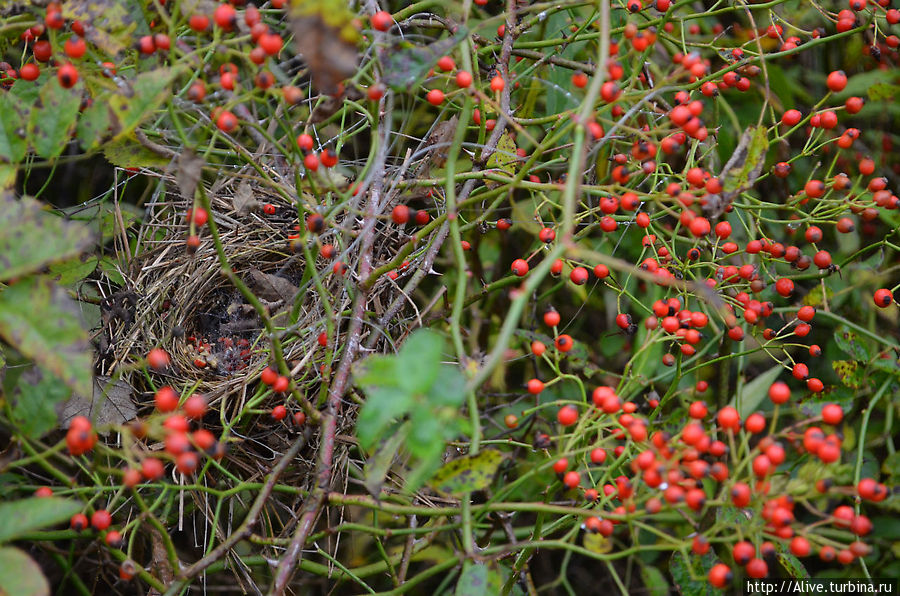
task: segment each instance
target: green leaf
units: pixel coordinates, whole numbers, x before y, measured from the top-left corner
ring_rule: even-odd
[[[81,102],[81,94],[74,89],[66,89],[62,87],[56,77],[52,77],[42,86],[36,107],[32,109],[28,123],[28,137],[35,152],[38,156],[48,159],[60,155],[67,145],[73,128],[77,119]]]
[[[368,394],[357,421],[357,437],[363,449],[369,449],[404,417],[409,417],[403,445],[415,461],[411,462],[411,471],[406,477],[408,490],[415,490],[439,468],[445,441],[459,434],[460,422],[459,407],[464,399],[465,378],[455,366],[441,363],[446,342],[441,335],[429,330],[421,329],[409,336],[398,354],[391,356],[374,356],[361,361],[354,369],[354,382]]]
[[[496,150],[492,153],[488,159],[487,164],[488,169],[504,173],[510,178],[515,177],[516,164],[518,159],[515,143],[508,132],[504,132],[499,139]],[[490,188],[495,188],[502,183],[490,180],[486,180],[486,185]]]
[[[463,569],[457,584],[455,596],[495,596],[501,593],[503,582],[499,571],[483,563],[470,561],[466,561],[463,566]]]
[[[403,387],[413,392],[424,393],[433,386],[440,370],[443,353],[446,343],[443,337],[436,332],[426,329],[420,329],[411,334],[402,347],[399,354],[396,371],[398,380]]]
[[[803,304],[818,307],[822,306],[826,300],[831,301],[833,297],[834,293],[831,288],[826,286],[824,290],[822,289],[821,284],[812,288],[803,299]]]
[[[664,575],[657,567],[649,565],[642,565],[641,570],[641,578],[646,589],[645,593],[649,596],[667,596],[670,592],[669,585]]]
[[[746,156],[736,161],[735,167],[731,167],[727,172],[723,172],[724,179],[723,188],[726,194],[736,193],[752,185],[762,166],[769,146],[767,135],[767,129],[764,125],[756,127],[748,127],[742,135],[746,140]]]
[[[740,416],[742,419],[757,410],[762,402],[767,398],[769,388],[772,384],[784,370],[782,366],[776,365],[744,385],[740,395],[740,399],[733,399],[731,405],[737,408]]]
[[[427,390],[427,398],[429,403],[433,406],[438,407],[442,406],[459,407],[465,400],[465,378],[460,370],[453,365],[446,364],[440,366],[435,380],[431,387]]]
[[[39,565],[22,550],[12,547],[2,547],[0,551],[0,596],[50,596],[50,586]]]
[[[599,533],[585,532],[582,539],[584,548],[592,552],[600,554],[605,554],[611,552],[613,547],[612,541],[608,538]]]
[[[900,477],[900,452],[896,452],[887,456],[882,463],[882,471],[893,478]]]
[[[873,368],[885,372],[894,376],[900,376],[900,361],[892,357],[886,358],[876,357],[868,364]]]
[[[90,246],[92,239],[90,231],[82,225],[68,222],[43,210],[41,203],[29,198],[15,199],[10,195],[0,193],[0,280],[9,280],[35,271],[51,263],[63,261],[77,255]]]
[[[179,69],[172,68],[159,68],[139,74],[136,78],[127,88],[110,96],[108,102],[112,117],[112,125],[115,139],[119,139],[130,135],[139,124],[152,115],[155,110],[164,102],[171,93],[170,86]]]
[[[442,419],[427,408],[419,407],[413,410],[411,414],[411,430],[407,442],[407,447],[413,455],[423,459],[431,457],[435,452],[439,453],[443,449],[445,433],[449,430]]]
[[[800,410],[804,416],[813,417],[821,415],[824,406],[831,403],[836,404],[841,407],[845,414],[849,413],[854,407],[855,397],[856,392],[844,387],[836,386],[827,394],[827,399],[823,396],[816,397],[811,396],[800,403]]]
[[[123,276],[119,271],[117,267],[117,261],[109,256],[104,256],[100,261],[99,265],[101,270],[108,279],[119,286],[125,286],[125,280]]]
[[[77,137],[83,150],[88,151],[97,147],[108,131],[111,124],[111,114],[104,95],[95,99],[94,103],[83,111],[77,125],[76,132]]]
[[[900,85],[892,84],[884,82],[879,82],[870,86],[867,91],[868,96],[871,101],[876,101],[892,99],[900,94]]]
[[[395,419],[405,415],[412,405],[413,398],[410,393],[394,388],[384,387],[369,392],[367,399],[360,412],[357,423],[357,436],[361,446],[366,449],[370,449],[384,433]]]
[[[382,80],[396,91],[406,92],[417,85],[436,64],[439,58],[449,53],[459,43],[468,36],[468,30],[461,25],[453,37],[441,40],[425,46],[420,46],[407,42],[398,43],[389,51],[384,59]]]
[[[151,151],[139,143],[133,136],[129,135],[104,144],[103,152],[108,161],[114,165],[125,168],[137,167],[158,168],[165,167],[172,161]]]
[[[87,334],[80,324],[78,308],[62,288],[44,279],[34,278],[24,278],[0,292],[0,337],[63,381],[72,390],[83,395],[89,395],[92,390],[92,355]]]
[[[365,485],[370,494],[376,497],[380,494],[383,483],[395,459],[400,448],[405,441],[409,432],[409,423],[406,423],[388,437],[386,441],[379,447],[373,456],[367,459],[364,468]]]
[[[25,156],[27,145],[23,123],[27,121],[27,112],[24,105],[16,96],[10,93],[0,93],[0,162],[15,163],[21,161]]]
[[[0,543],[16,539],[23,535],[65,522],[82,509],[82,503],[68,499],[57,497],[34,497],[0,504]]]
[[[84,255],[81,257],[77,257],[61,262],[49,265],[49,272],[54,280],[61,285],[66,286],[70,286],[75,283],[82,280],[92,273],[96,269],[99,259],[95,256]]]
[[[871,361],[871,355],[868,348],[857,335],[844,327],[839,327],[834,334],[834,338],[839,348],[854,359],[865,362]]]
[[[778,552],[777,555],[778,561],[787,573],[787,576],[796,579],[802,579],[809,578],[810,575],[801,561],[795,556],[788,552]]]
[[[49,75],[45,69],[36,81],[27,81],[23,79],[19,79],[15,81],[9,92],[20,100],[22,106],[32,106],[36,104],[43,84],[51,78],[56,78]]]
[[[857,389],[862,386],[863,380],[863,371],[859,366],[858,362],[851,360],[833,360],[832,367],[837,375],[841,380],[844,385],[850,388]]]
[[[469,455],[458,458],[443,465],[436,473],[431,480],[431,485],[437,490],[446,494],[455,495],[486,489],[490,486],[504,457],[498,450],[488,449],[473,455]]]
[[[697,596],[718,595],[724,592],[711,586],[707,580],[708,571],[718,562],[713,554],[707,554],[700,557],[693,555],[687,560],[681,552],[675,552],[670,559],[669,570],[675,584],[681,596]]]
[[[727,505],[716,508],[716,520],[722,522],[729,527],[748,526],[750,521],[747,515],[740,509],[732,505]]]
[[[12,409],[12,420],[16,425],[17,431],[21,432],[28,437],[38,439],[58,425],[58,417],[56,409],[56,405],[68,398],[71,393],[70,389],[52,375],[48,374],[41,374],[39,370],[32,369],[19,378],[17,394]]]
[[[768,70],[769,82],[773,89],[778,89],[777,99],[781,101],[781,111],[795,108],[795,91],[799,86],[798,82],[794,79],[787,76],[781,68],[773,64]]]

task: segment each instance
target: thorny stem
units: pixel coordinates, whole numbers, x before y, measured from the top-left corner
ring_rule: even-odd
[[[349,328],[345,337],[346,346],[330,389],[321,422],[321,437],[315,487],[301,510],[297,527],[292,540],[278,564],[274,581],[269,591],[270,596],[279,596],[284,593],[296,566],[302,555],[302,550],[325,501],[326,494],[331,484],[337,420],[341,404],[350,376],[350,370],[361,343],[362,326],[368,295],[367,281],[372,274],[372,253],[375,239],[374,228],[381,208],[384,183],[384,171],[389,141],[391,110],[385,106],[390,100],[382,98],[379,107],[378,148],[372,172],[372,178],[361,235],[362,239],[359,255],[359,280]]]

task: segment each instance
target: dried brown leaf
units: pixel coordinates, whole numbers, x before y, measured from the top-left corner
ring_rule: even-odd
[[[186,149],[181,152],[177,163],[176,180],[184,200],[193,201],[195,192],[202,173],[202,167],[205,163],[202,157],[199,156],[189,149]]]
[[[251,269],[248,273],[251,287],[258,296],[263,299],[272,302],[278,301],[291,302],[298,291],[297,287],[287,279],[276,275],[265,273],[257,269]]]
[[[357,72],[358,66],[358,52],[347,25],[336,27],[338,19],[328,16],[326,2],[292,2],[291,23],[298,52],[303,56],[311,75],[312,85],[323,94],[334,95],[338,93],[340,83]]]
[[[131,386],[122,381],[111,382],[110,377],[97,376],[94,381],[93,393],[90,398],[78,395],[74,395],[68,400],[58,406],[57,411],[63,426],[67,429],[75,416],[82,415],[92,420],[94,424],[100,427],[124,423],[136,417],[137,410],[132,398],[133,390]]]
[[[236,190],[232,198],[232,206],[238,215],[245,215],[251,212],[261,209],[261,203],[255,199],[251,186],[248,181],[242,181]]]

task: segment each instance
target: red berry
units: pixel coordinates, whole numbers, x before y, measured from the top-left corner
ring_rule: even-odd
[[[199,463],[199,459],[196,453],[191,451],[187,451],[178,455],[176,459],[176,468],[178,471],[186,476],[193,474]]]
[[[234,132],[238,127],[238,119],[231,111],[223,110],[218,115],[216,122],[217,127],[224,132],[229,133]]]
[[[878,290],[874,294],[874,302],[877,306],[881,308],[885,308],[889,306],[893,301],[893,297],[892,292],[888,289],[883,288]]]
[[[204,396],[197,394],[193,394],[183,403],[183,408],[188,417],[197,420],[201,419],[205,415],[208,406],[206,398]]]
[[[378,11],[371,18],[371,22],[374,29],[384,32],[390,30],[393,25],[393,19],[390,13],[386,11]]]
[[[739,430],[740,426],[740,417],[738,411],[733,407],[727,406],[719,411],[717,415],[717,423],[724,429],[731,429],[735,431]]]
[[[544,388],[544,383],[537,379],[530,379],[527,384],[527,388],[528,392],[535,395],[540,393]]]
[[[65,88],[71,88],[77,83],[79,76],[78,71],[74,65],[67,63],[60,67],[57,74],[58,80],[61,86]]]
[[[586,268],[578,266],[573,269],[570,274],[570,279],[574,284],[579,285],[583,285],[588,279],[589,274]]]
[[[107,533],[104,539],[105,542],[110,548],[119,549],[123,546],[123,538],[120,532],[113,530]]]
[[[273,56],[277,54],[281,51],[283,45],[283,41],[281,36],[277,34],[268,34],[268,33],[260,36],[258,40],[259,47],[269,56]]]
[[[843,410],[838,404],[826,404],[822,410],[822,418],[825,423],[834,426],[840,423],[843,418]]]
[[[278,378],[278,374],[275,370],[270,367],[266,367],[261,373],[260,378],[265,385],[270,386],[274,384]]]
[[[156,370],[161,370],[166,368],[170,363],[169,355],[161,348],[155,348],[150,350],[147,357],[147,361],[150,367]]]
[[[827,87],[833,92],[840,92],[847,86],[847,75],[842,71],[833,71],[827,76],[826,83]]]
[[[523,259],[516,259],[511,266],[511,271],[517,276],[521,277],[526,275],[529,270],[529,266],[527,262]]]
[[[64,43],[64,51],[68,57],[75,59],[82,57],[86,52],[87,47],[85,41],[81,38],[76,36],[72,36]]]
[[[768,393],[769,397],[773,403],[778,404],[786,403],[790,398],[790,389],[787,384],[781,381],[777,381],[770,386]]]
[[[164,474],[164,465],[161,460],[151,457],[147,457],[142,462],[141,469],[141,473],[144,478],[148,480],[155,480],[161,478]]]
[[[442,56],[437,63],[438,68],[443,71],[447,72],[455,70],[456,65],[453,59],[449,56]]]
[[[711,585],[716,588],[725,588],[730,584],[733,578],[733,574],[730,568],[726,565],[722,563],[718,563],[709,570],[708,579]]]
[[[23,80],[30,81],[34,81],[39,77],[40,73],[40,69],[36,64],[32,63],[28,63],[19,68],[19,75]]]
[[[799,536],[793,538],[790,544],[790,549],[791,553],[798,557],[807,557],[811,552],[811,546],[809,542],[806,538]]]
[[[91,517],[91,526],[98,531],[106,530],[112,524],[112,518],[109,512],[104,509],[96,510]]]
[[[437,89],[432,89],[426,94],[426,98],[428,102],[435,106],[440,105],[444,101],[445,95],[441,90]]]
[[[209,28],[210,20],[208,16],[200,14],[194,14],[190,16],[188,24],[191,29],[196,32],[202,32]]]
[[[236,10],[231,4],[223,3],[217,6],[213,14],[213,19],[218,27],[226,31],[231,31],[236,23]]]
[[[775,287],[776,291],[783,297],[789,297],[793,293],[794,289],[794,283],[791,279],[787,278],[779,278],[776,282]]]
[[[750,578],[761,579],[767,576],[768,572],[768,565],[763,559],[757,558],[752,558],[747,564],[745,568],[747,574]]]
[[[158,389],[154,396],[155,405],[160,412],[168,413],[177,409],[179,400],[177,393],[170,386],[163,386]]]
[[[574,345],[573,339],[567,334],[564,334],[557,337],[555,341],[555,345],[558,350],[562,352],[567,352],[571,350]]]
[[[272,390],[278,393],[282,393],[287,391],[290,385],[290,378],[283,376],[278,376],[276,380],[272,385]]]
[[[565,426],[570,426],[576,423],[578,418],[578,411],[573,405],[566,405],[560,409],[557,416],[559,423]]]
[[[575,471],[568,471],[563,478],[563,482],[566,487],[570,489],[577,487],[580,483],[581,478],[579,473]]]
[[[88,527],[88,518],[82,513],[76,513],[70,520],[70,527],[77,532],[82,531]]]

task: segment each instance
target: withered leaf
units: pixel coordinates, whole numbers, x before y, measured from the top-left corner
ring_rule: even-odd
[[[423,46],[415,45],[408,42],[402,42],[395,45],[384,57],[384,71],[383,80],[389,86],[398,91],[405,91],[425,77],[429,70],[434,67],[441,56],[448,54],[459,43],[468,36],[468,30],[464,27],[460,27],[452,37]]]
[[[747,190],[753,186],[762,171],[769,145],[766,126],[750,126],[742,133],[737,146],[719,176],[724,186],[723,192],[709,196],[703,208],[704,214],[711,218],[718,218],[738,194]]]
[[[251,287],[258,296],[263,299],[272,302],[281,300],[285,302],[292,302],[298,290],[295,285],[285,278],[272,274],[265,273],[255,268],[249,270],[248,274]]]
[[[111,382],[110,377],[99,376],[95,378],[92,395],[88,398],[77,394],[58,406],[57,410],[61,422],[64,428],[68,428],[75,416],[82,415],[92,420],[96,426],[103,427],[129,421],[136,417],[137,410],[132,398],[133,390],[130,385],[122,381]]]
[[[204,162],[203,158],[199,156],[189,149],[184,149],[179,156],[177,164],[176,179],[179,188],[184,199],[189,201],[193,201],[195,192],[200,179]]]
[[[132,0],[67,0],[61,4],[62,15],[70,20],[78,20],[90,25],[85,28],[85,38],[108,54],[115,55],[122,51],[133,40],[150,32],[143,15],[142,3]]]
[[[329,95],[337,94],[341,82],[357,72],[358,54],[356,43],[360,35],[353,25],[354,14],[349,10],[346,3],[339,0],[293,0],[290,13],[291,23],[297,49],[304,59],[309,70],[313,86],[322,93]]]
[[[241,181],[232,198],[232,206],[238,215],[245,215],[260,208],[260,202],[254,199],[254,195],[249,183],[246,181]]]

